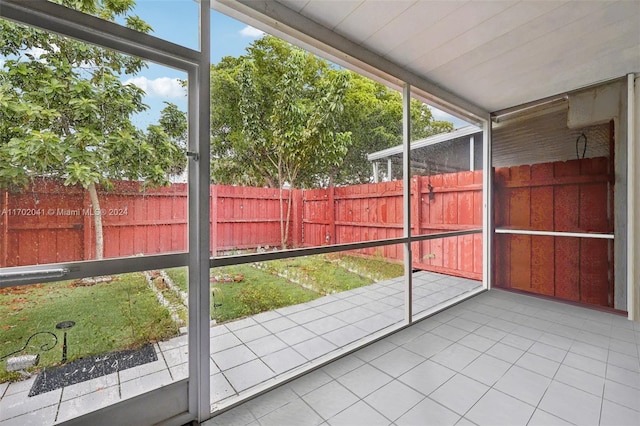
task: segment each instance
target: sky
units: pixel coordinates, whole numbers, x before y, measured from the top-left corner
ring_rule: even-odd
[[[198,49],[198,12],[199,4],[194,0],[137,0],[135,13],[152,26],[154,35],[169,41],[189,48]],[[165,101],[174,103],[186,112],[186,92],[180,85],[177,79],[187,79],[183,72],[156,65],[151,65],[130,82],[144,89],[147,94],[144,102],[151,107],[149,111],[138,117],[136,121],[139,126],[144,128],[149,124],[157,122]],[[212,9],[211,14],[211,62],[216,63],[224,56],[239,56],[245,53],[245,49],[250,43],[265,33],[218,12]],[[432,107],[434,119],[452,121],[456,128],[465,127],[467,123]]]
[[[137,0],[134,13],[153,27],[152,35],[186,47],[198,50],[198,12],[199,4],[193,0]],[[165,102],[171,102],[177,105],[181,110],[186,111],[187,107],[186,91],[180,84],[178,79],[186,79],[186,73],[151,63],[148,68],[129,81],[147,92],[144,102],[151,107],[148,111],[136,117],[136,125],[144,128],[149,124],[156,123]],[[223,56],[239,56],[245,53],[245,48],[263,33],[243,23],[212,10],[211,15],[211,61],[216,64]]]
[[[194,0],[136,0],[136,5],[133,12],[153,28],[152,35],[186,47],[198,50],[198,36],[199,20],[198,15],[199,3]],[[134,124],[143,129],[149,125],[157,123],[166,102],[174,103],[183,111],[187,110],[186,90],[179,81],[187,79],[186,72],[150,63],[148,67],[133,77],[123,77],[126,83],[134,84],[147,92],[143,102],[149,106],[148,110],[134,117]],[[211,61],[216,64],[224,56],[241,56],[250,43],[262,36],[263,32],[216,11],[211,10]],[[456,129],[469,124],[432,107],[434,118],[438,120],[447,120],[453,122]]]

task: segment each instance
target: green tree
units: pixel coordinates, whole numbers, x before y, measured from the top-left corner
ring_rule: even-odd
[[[236,58],[226,58],[212,69],[212,174],[214,181],[224,183],[264,185],[280,188],[281,245],[286,248],[291,210],[283,195],[283,188],[287,185],[291,188],[309,186],[342,162],[351,140],[349,131],[336,131],[338,121],[343,109],[342,103],[349,83],[349,72],[332,69],[327,62],[274,37],[267,36],[254,42],[247,50],[247,55]]]
[[[329,183],[340,185],[371,183],[372,171],[371,163],[367,159],[367,154],[398,145],[402,143],[402,97],[400,93],[359,74],[352,73],[350,86],[347,90],[344,103],[344,113],[339,119],[339,129],[343,131],[349,130],[352,134],[352,142],[342,164],[338,167],[333,168],[329,177]],[[450,122],[434,120],[430,109],[424,103],[412,98],[411,105],[411,140],[416,141],[440,133],[452,131],[454,126]]]
[[[289,107],[288,115],[309,110],[306,101],[317,102],[311,93],[317,84],[333,74],[339,75],[347,84],[341,91],[340,108],[325,117],[325,125],[336,135],[350,135],[348,143],[340,144],[336,157],[333,145],[312,147],[313,158],[303,165],[298,184],[303,187],[366,183],[371,181],[372,171],[366,154],[397,145],[402,142],[402,101],[400,93],[370,79],[349,71],[333,69],[329,63],[271,37],[255,41],[246,54],[238,58],[226,57],[211,68],[212,178],[217,183],[279,187],[278,167],[266,159],[272,153],[275,128],[271,118],[281,117],[280,112],[274,116],[274,108]],[[426,105],[414,99],[411,103],[412,127],[412,140],[418,140],[435,134],[453,130],[452,123],[433,120],[432,113]],[[289,78],[293,73],[298,73],[297,85],[285,86],[285,78]],[[299,58],[291,52],[299,52]]]
[[[144,92],[136,86],[122,84],[121,77],[135,75],[145,67],[144,61],[61,36],[7,21],[0,21],[0,55],[5,58],[0,74],[0,185],[23,185],[38,177],[63,179],[66,185],[80,184],[88,191],[93,209],[96,234],[96,258],[102,259],[104,250],[100,206],[96,185],[100,184],[108,188],[113,179],[143,180],[147,185],[163,185],[168,183],[168,174],[179,172],[185,166],[182,150],[186,132],[186,118],[174,105],[168,105],[163,112],[160,124],[150,126],[144,133],[131,122],[133,115],[148,108],[143,102]],[[134,0],[59,0],[61,4],[110,21],[121,19],[131,28],[146,33],[151,29],[144,21],[130,13],[134,5]]]

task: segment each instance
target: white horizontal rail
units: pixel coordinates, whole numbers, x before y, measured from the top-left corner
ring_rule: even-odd
[[[605,239],[609,239],[614,240],[614,234],[592,233],[564,232],[552,231],[521,230],[515,229],[496,228],[495,231],[496,234],[508,234],[525,235],[546,236],[567,237],[586,238]]]

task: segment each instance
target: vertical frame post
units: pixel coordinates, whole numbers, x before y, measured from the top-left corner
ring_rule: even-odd
[[[209,185],[210,175],[209,147],[210,123],[210,0],[200,0],[200,23],[199,40],[201,55],[197,68],[189,73],[189,102],[188,111],[189,137],[188,150],[193,154],[189,156],[188,186],[189,202],[189,326],[189,412],[199,421],[203,421],[210,417],[209,360],[209,342],[210,306],[209,281],[210,216],[209,207],[210,189]]]
[[[411,150],[411,116],[410,112],[411,96],[411,86],[406,82],[403,88],[403,179],[403,237],[408,239],[404,244],[404,252],[405,312],[405,323],[412,323],[412,258],[411,235],[411,162],[410,156]]]
[[[639,274],[637,261],[638,257],[637,235],[639,225],[638,223],[639,215],[637,203],[638,189],[640,185],[638,178],[638,160],[640,156],[637,145],[640,137],[640,123],[637,118],[637,109],[640,99],[636,96],[640,91],[636,86],[636,76],[628,73],[627,81],[627,186],[627,303],[628,320],[640,320],[639,303],[638,299],[637,278]]]
[[[483,199],[483,246],[483,287],[487,290],[491,288],[492,284],[493,254],[493,239],[494,235],[492,186],[493,182],[492,157],[492,126],[491,117],[487,116],[483,122]]]
[[[469,168],[470,172],[475,170],[475,140],[473,135],[471,135],[469,141],[469,148],[470,152],[469,159],[470,163]]]

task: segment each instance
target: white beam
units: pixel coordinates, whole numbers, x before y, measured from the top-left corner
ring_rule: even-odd
[[[496,234],[526,235],[539,236],[570,237],[577,238],[606,239],[614,240],[614,234],[608,234],[592,233],[584,232],[586,233],[575,232],[545,231],[504,228],[498,228],[494,230]]]
[[[210,398],[210,331],[209,253],[210,241],[210,214],[209,209],[210,185],[210,147],[210,7],[209,0],[201,0],[199,21],[200,25],[199,40],[202,53],[197,69],[189,74],[188,97],[188,150],[195,155],[189,156],[188,171],[189,231],[189,272],[188,276],[189,314],[189,413],[200,422],[211,417]]]
[[[483,125],[483,226],[483,287],[490,290],[492,285],[493,251],[493,247],[492,242],[494,233],[493,212],[493,200],[492,196],[493,188],[492,151],[492,126],[491,117],[486,115]]]
[[[640,209],[637,204],[640,199],[640,150],[638,146],[640,139],[640,120],[638,120],[637,113],[640,109],[640,89],[634,74],[629,74],[627,80],[627,168],[627,278],[627,305],[628,319],[640,322],[640,292],[638,288],[640,284],[640,236]]]
[[[469,156],[470,163],[469,168],[470,172],[475,170],[475,143],[474,136],[472,135],[469,140],[469,152],[470,158]]]
[[[19,1],[15,0],[0,0],[0,17],[8,19],[105,47],[130,55],[182,70],[190,70],[199,60],[200,52],[167,41],[75,10],[64,7],[46,0]]]
[[[403,88],[403,148],[403,225],[404,232],[403,236],[409,240],[404,243],[404,278],[405,286],[404,291],[405,295],[404,299],[405,305],[405,323],[411,323],[413,319],[412,292],[412,283],[413,269],[412,264],[411,219],[411,139],[411,113],[410,109],[411,95],[411,85],[405,84]],[[389,165],[391,161],[389,158]]]

